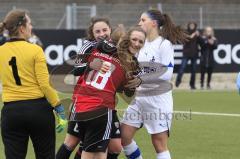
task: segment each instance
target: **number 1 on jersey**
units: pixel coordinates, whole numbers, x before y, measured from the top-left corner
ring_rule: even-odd
[[[21,82],[18,72],[16,61],[16,57],[12,57],[10,61],[9,60],[9,64],[12,68],[13,77],[14,77],[16,85],[22,85]]]

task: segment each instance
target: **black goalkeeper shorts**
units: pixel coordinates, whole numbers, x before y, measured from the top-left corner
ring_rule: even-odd
[[[35,99],[19,101],[11,102],[5,102],[1,112],[1,131],[2,139],[5,149],[5,155],[7,159],[25,159],[27,153],[29,137],[32,141],[36,158],[39,159],[55,159],[55,118],[53,113],[53,109],[45,98],[41,98],[39,99]]]

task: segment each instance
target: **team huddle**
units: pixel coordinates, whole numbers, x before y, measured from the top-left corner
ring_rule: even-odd
[[[133,139],[136,132],[143,126],[151,136],[157,159],[171,159],[167,144],[171,125],[171,115],[173,111],[172,85],[170,81],[173,75],[174,59],[173,44],[185,42],[188,37],[183,30],[175,26],[167,14],[163,14],[158,10],[152,9],[142,13],[138,24],[127,31],[121,28],[112,32],[111,26],[107,18],[93,18],[89,27],[87,40],[81,48],[75,60],[76,65],[72,73],[79,77],[72,94],[72,102],[69,119],[67,120],[64,113],[64,108],[60,101],[56,92],[49,83],[49,77],[43,51],[39,46],[26,42],[31,34],[31,20],[27,12],[20,10],[13,10],[6,16],[0,28],[0,33],[5,29],[9,31],[10,39],[0,47],[0,78],[3,84],[3,100],[4,104],[1,116],[1,126],[3,142],[5,147],[5,154],[7,159],[25,159],[27,151],[28,137],[32,140],[37,159],[68,159],[73,151],[77,149],[74,159],[117,159],[122,151],[128,159],[142,159],[141,150]],[[133,98],[123,116],[123,120],[119,122],[116,108],[117,102],[116,93]],[[56,128],[58,132],[62,131],[67,124],[67,133],[61,146],[55,155],[55,121],[53,109],[56,113],[58,124]],[[164,118],[146,118],[147,114],[164,115]]]

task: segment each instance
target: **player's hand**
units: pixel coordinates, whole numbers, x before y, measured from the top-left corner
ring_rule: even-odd
[[[208,39],[208,43],[211,45],[215,44],[214,43],[214,39],[212,38],[210,39]]]
[[[198,30],[196,31],[195,32],[195,36],[197,36],[197,38],[200,34]]]
[[[67,125],[67,120],[65,119],[61,119],[61,118],[57,116],[58,123],[56,127],[56,131],[57,133],[61,133],[65,128]]]
[[[110,70],[111,64],[112,63],[105,61],[100,60],[102,59],[96,58],[91,62],[90,61],[90,65],[89,65],[91,69],[92,69],[102,72],[100,73],[105,73]]]
[[[139,77],[134,77],[134,78],[128,81],[128,83],[123,87],[130,89],[130,90],[134,90],[135,88],[139,87],[142,82],[141,78]]]
[[[98,58],[94,58],[93,61],[91,61],[89,65],[91,69],[96,70],[97,70],[97,71],[101,69],[103,62],[102,60]]]
[[[64,107],[63,105],[59,105],[54,108],[54,109],[56,113],[57,119],[58,125],[57,123],[56,130],[58,133],[59,133],[63,131],[67,124],[67,121],[65,115]]]
[[[104,61],[102,64],[101,69],[100,67],[100,72],[104,73],[108,72],[111,68],[111,63],[110,62]]]
[[[240,73],[239,71],[236,81],[236,84],[240,95]]]

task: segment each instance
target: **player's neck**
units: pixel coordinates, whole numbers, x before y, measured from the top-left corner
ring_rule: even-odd
[[[20,35],[18,36],[11,36],[10,39],[22,39],[27,40],[23,37],[25,36]]]
[[[147,39],[150,43],[151,42],[157,38],[158,37],[159,37],[158,31],[156,30],[152,30],[149,34],[148,32]]]

